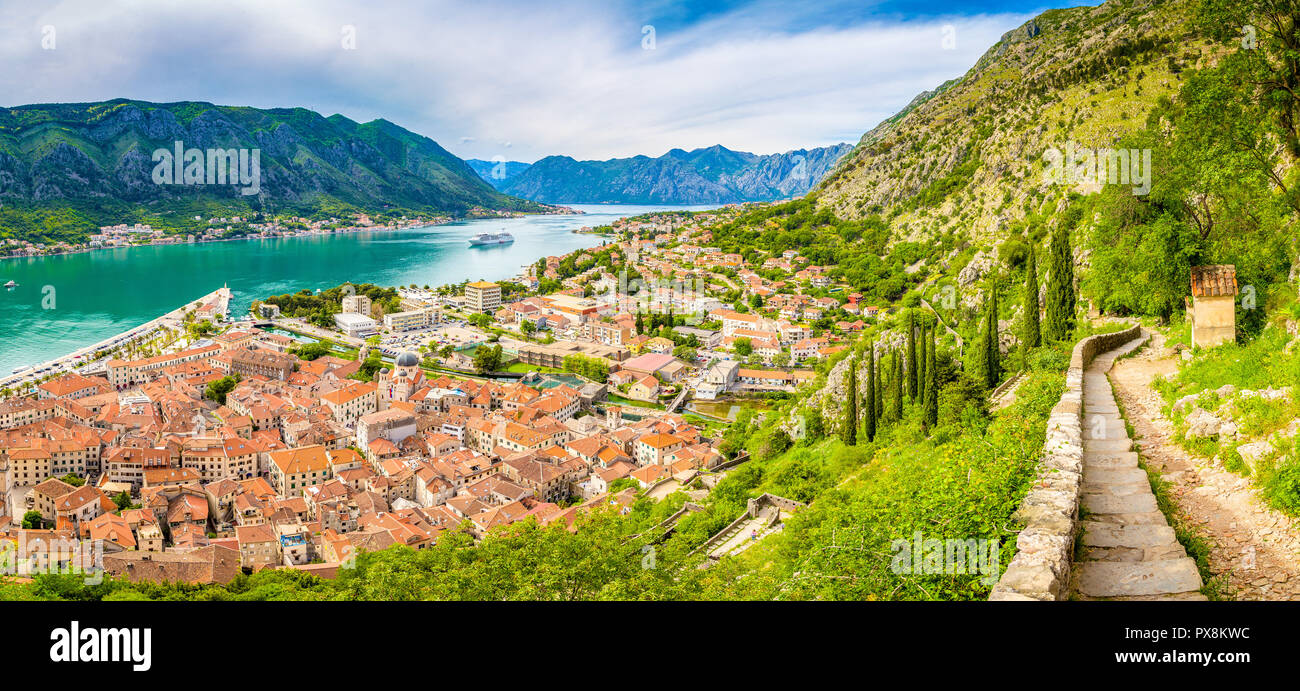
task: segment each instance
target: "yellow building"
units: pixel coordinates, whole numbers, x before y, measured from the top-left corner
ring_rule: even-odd
[[[501,289],[499,285],[492,282],[481,281],[467,283],[465,287],[466,309],[473,312],[492,314],[501,304]]]

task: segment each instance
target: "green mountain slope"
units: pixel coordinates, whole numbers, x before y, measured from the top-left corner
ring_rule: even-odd
[[[1043,182],[1044,154],[1050,147],[1063,150],[1071,142],[1080,147],[1106,148],[1142,126],[1159,99],[1176,95],[1186,69],[1203,65],[1211,53],[1208,43],[1192,25],[1192,0],[1113,0],[1100,6],[1047,11],[1003,36],[965,76],[922,95],[899,114],[871,129],[815,191],[819,205],[848,220],[878,214],[887,216],[897,236],[918,239],[951,229],[975,239],[996,237],[1007,222],[1025,217],[1072,190]]]
[[[10,208],[70,211],[84,222],[120,222],[130,210],[270,213],[330,214],[348,210],[374,212],[399,209],[417,212],[463,214],[473,209],[540,210],[540,205],[499,193],[480,179],[468,165],[431,140],[381,119],[361,124],[339,115],[327,117],[306,109],[262,109],[193,102],[167,103],[115,100],[101,103],[27,105],[0,110],[0,202]],[[202,185],[156,184],[153,179],[155,149],[171,151],[178,140],[188,149],[259,149],[261,186],[257,194],[245,195],[234,185]]]

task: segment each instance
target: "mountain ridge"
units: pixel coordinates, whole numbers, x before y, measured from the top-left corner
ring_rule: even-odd
[[[468,162],[488,182],[504,193],[546,203],[655,203],[666,204],[733,203],[751,201],[770,201],[805,194],[853,147],[845,142],[834,146],[796,149],[781,153],[762,155],[732,150],[718,144],[689,151],[676,147],[657,157],[641,155],[603,160],[579,160],[563,155],[548,156],[530,164],[472,159]]]
[[[464,214],[477,210],[540,211],[545,207],[500,193],[481,180],[468,165],[433,140],[380,118],[362,124],[338,114],[327,116],[305,108],[258,108],[189,101],[162,103],[125,99],[96,102],[31,104],[0,109],[0,202],[6,206],[77,215],[77,225],[116,222],[145,208],[153,213],[230,212],[238,214],[290,211],[305,215],[405,210],[417,213]],[[260,190],[247,197],[231,186],[204,184],[155,184],[153,151],[170,150],[178,140],[187,149],[257,149],[260,162]]]

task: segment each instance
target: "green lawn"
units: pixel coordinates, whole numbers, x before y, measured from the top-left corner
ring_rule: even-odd
[[[533,365],[519,362],[513,363],[502,371],[514,373],[526,373],[535,371],[543,373],[549,373],[562,374],[566,372],[562,369]]]
[[[611,392],[608,396],[609,402],[620,405],[642,408],[657,409],[662,410],[666,407],[656,403],[652,403],[630,399]]]

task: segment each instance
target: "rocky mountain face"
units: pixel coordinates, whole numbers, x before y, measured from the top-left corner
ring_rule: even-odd
[[[485,181],[499,189],[507,183],[529,168],[531,164],[515,161],[492,161],[480,159],[465,159],[466,163]]]
[[[1176,95],[1185,69],[1204,66],[1216,58],[1215,50],[1192,24],[1193,0],[1111,0],[1099,6],[1047,11],[1004,35],[965,75],[919,95],[906,108],[867,132],[837,168],[814,191],[819,205],[846,219],[876,215],[888,219],[894,238],[918,241],[954,230],[982,244],[1005,235],[1007,226],[1033,212],[1049,211],[1071,192],[1089,193],[1097,187],[1052,183],[1044,173],[1048,150],[1064,151],[1070,146],[1095,150],[1115,146],[1124,135],[1140,128],[1159,99]]]
[[[459,213],[475,207],[495,209],[531,209],[539,205],[503,195],[481,180],[471,167],[430,139],[381,119],[361,124],[340,115],[326,117],[306,109],[262,109],[193,102],[163,103],[117,100],[99,103],[30,105],[0,110],[0,203],[46,207],[120,204],[166,206],[168,202],[209,202],[220,208],[224,203],[309,210],[349,205],[364,210],[401,209]],[[245,150],[247,158],[257,149],[260,178],[253,193],[243,191],[251,185],[214,184],[200,172],[198,184],[185,171],[194,160],[184,160],[170,184],[158,183],[159,149],[174,157],[176,142],[182,142],[182,160],[191,148],[212,159],[207,150]],[[199,158],[199,170],[205,172],[211,162]],[[253,161],[240,161],[247,172]]]
[[[775,200],[804,194],[823,178],[852,147],[846,143],[835,146],[794,150],[780,154],[762,155],[735,151],[719,146],[686,151],[675,149],[657,158],[641,156],[603,161],[579,161],[567,156],[549,156],[523,169],[510,167],[527,165],[509,162],[502,166],[485,161],[479,174],[504,193],[546,203],[602,203],[696,204]]]

